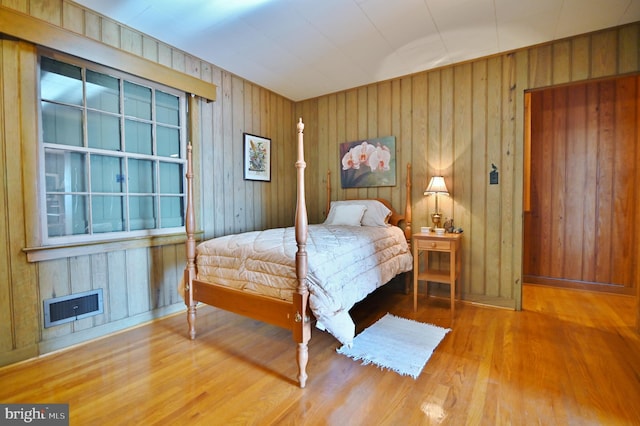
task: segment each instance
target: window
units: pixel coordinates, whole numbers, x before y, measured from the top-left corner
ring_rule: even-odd
[[[42,170],[43,204],[47,209],[42,215],[44,244],[53,244],[163,234],[183,230],[185,195],[184,189],[186,100],[184,93],[111,70],[69,59],[63,61],[46,56],[40,56],[41,157],[44,162]]]

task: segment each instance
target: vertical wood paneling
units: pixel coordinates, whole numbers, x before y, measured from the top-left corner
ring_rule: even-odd
[[[388,97],[390,118],[388,134],[396,136],[396,146],[397,164],[399,165],[397,177],[401,183],[406,181],[406,164],[409,160],[409,154],[404,148],[405,143],[400,132],[401,112],[400,80],[393,80],[389,82],[389,99]],[[395,205],[403,205],[403,198],[407,194],[394,188],[390,188],[389,200]],[[381,104],[386,101],[381,99]]]
[[[29,0],[29,13],[30,15],[38,18],[55,25],[61,25],[61,4],[60,0],[56,1],[45,1]]]
[[[335,140],[335,136],[331,136],[332,132],[331,125],[335,125],[335,120],[333,116],[335,112],[335,96],[328,96],[318,100],[318,162],[316,168],[312,168],[305,173],[308,174],[315,174],[319,182],[325,182],[327,169],[332,168],[328,162],[329,158],[334,158],[328,154],[332,144],[329,142]],[[323,215],[318,221],[322,221],[324,217],[326,198],[325,191],[317,191],[314,197],[309,197],[310,202],[313,198],[320,209],[323,211]],[[333,171],[337,173],[339,172],[338,166],[334,163]],[[305,142],[305,152],[310,148]],[[334,109],[330,109],[333,103]]]
[[[522,256],[513,250],[513,246],[522,247],[521,241],[514,241],[521,232],[515,232],[516,221],[514,216],[504,213],[514,211],[516,206],[521,206],[523,193],[522,178],[524,174],[522,167],[523,161],[523,149],[522,144],[516,144],[516,138],[517,132],[516,123],[521,122],[516,119],[518,110],[517,105],[524,105],[524,98],[517,95],[523,92],[515,90],[518,86],[515,55],[511,54],[502,58],[501,106],[500,129],[500,184],[501,192],[499,201],[501,208],[499,216],[500,237],[500,277],[499,294],[501,298],[510,299],[516,298],[514,286],[517,284],[514,278],[520,275],[520,270],[519,262]],[[521,168],[517,170],[517,163]]]
[[[601,32],[595,33],[592,37],[591,47],[592,51],[591,56],[591,77],[597,78],[616,74],[617,68],[617,59],[618,53],[617,44],[618,30],[607,30]]]
[[[423,194],[430,177],[437,173],[440,173],[442,166],[439,155],[434,155],[431,162],[428,161],[429,157],[428,152],[431,147],[427,143],[428,139],[427,130],[429,117],[428,106],[428,82],[427,75],[423,73],[412,78],[411,88],[412,92],[410,97],[412,114],[411,117],[411,130],[410,137],[407,139],[411,141],[411,149],[412,169],[414,177],[420,176],[423,178],[413,183],[414,187],[412,200],[419,200],[423,199],[425,202],[426,218],[421,222],[416,221],[420,218],[416,217],[414,221],[414,229],[419,229],[420,226],[432,225],[430,216],[435,210],[434,196],[425,197]],[[404,174],[404,165],[398,164],[399,170]],[[399,181],[397,187],[402,188],[403,181]]]
[[[99,16],[91,11],[85,10],[84,17],[85,21],[84,26],[84,35],[89,38],[100,41],[101,24],[101,20]]]
[[[611,81],[600,83],[599,101],[598,130],[597,184],[595,188],[597,195],[598,204],[596,220],[596,277],[595,281],[606,283],[611,281],[611,256],[612,244],[611,237],[612,213],[611,208],[613,200],[614,176],[613,164],[615,153],[615,131],[614,127],[615,113],[615,87]]]
[[[70,294],[78,293],[88,291],[92,289],[91,270],[90,257],[88,256],[78,256],[69,258],[68,266],[69,268]],[[83,330],[93,327],[94,322],[92,317],[71,322],[73,331]]]
[[[150,292],[150,299],[151,309],[155,309],[168,303],[164,300],[170,301],[163,292],[164,272],[165,270],[163,262],[163,247],[152,247],[149,251],[149,270]]]
[[[2,164],[9,165],[5,158],[23,158],[4,174],[2,198],[11,200],[12,205],[3,206],[2,213],[13,212],[11,221],[3,230],[16,229],[2,240],[12,243],[3,246],[1,278],[6,285],[0,289],[0,310],[6,315],[0,346],[0,365],[15,357],[37,355],[39,341],[49,348],[74,342],[72,335],[97,336],[89,328],[104,325],[102,333],[117,329],[119,324],[134,324],[130,318],[182,302],[176,288],[185,262],[183,245],[135,249],[124,252],[112,252],[37,264],[27,264],[21,248],[34,245],[24,242],[22,230],[30,226],[29,235],[37,235],[32,225],[38,221],[37,197],[20,197],[24,193],[37,194],[36,139],[36,122],[32,119],[37,113],[35,75],[37,60],[34,46],[24,44],[20,49],[3,50],[2,59],[3,100],[2,121],[12,123],[2,134]],[[198,224],[207,238],[232,232],[266,227],[266,217],[273,217],[275,226],[292,225],[294,200],[294,154],[292,150],[295,134],[295,121],[292,116],[292,102],[154,39],[65,0],[52,2],[7,1],[3,4],[88,37],[216,84],[219,89],[218,102],[210,103],[200,100],[190,104],[193,128],[190,134],[196,155],[196,195],[199,209]],[[57,284],[66,286],[65,294],[92,288],[104,288],[105,314],[42,332],[42,302]],[[276,148],[272,183],[245,182],[242,176],[242,151],[241,134],[244,130],[271,137]],[[6,144],[8,140],[23,140],[26,145]],[[272,215],[266,206],[276,206],[276,214]],[[15,108],[15,99],[21,99],[20,108]],[[267,186],[274,191],[262,191]]]
[[[618,73],[622,74],[634,72],[638,70],[640,57],[640,53],[637,47],[637,43],[640,38],[640,30],[638,26],[627,26],[620,29],[618,39]]]
[[[94,323],[97,325],[101,325],[107,323],[108,321],[110,309],[110,305],[108,289],[108,266],[106,253],[100,253],[98,254],[91,255],[91,269],[92,289],[103,289],[103,305],[104,313],[100,315],[93,317]]]
[[[635,286],[633,279],[636,273],[634,220],[637,191],[633,185],[637,178],[637,165],[634,161],[638,136],[637,111],[638,107],[637,88],[638,77],[632,76],[555,88],[532,93],[532,180],[534,188],[531,213],[525,229],[528,259],[525,265],[525,274],[536,279],[558,279],[577,282],[582,286],[589,284],[602,284],[626,287],[625,293]]]
[[[259,183],[255,181],[248,181],[243,184],[244,190],[244,199],[238,200],[244,207],[244,222],[246,225],[243,231],[251,231],[255,230],[254,225],[254,215],[259,209],[258,205],[261,200],[261,192],[258,187]],[[261,134],[256,130],[260,127],[255,128],[253,121],[254,108],[253,97],[253,84],[245,81],[243,84],[243,98],[241,102],[242,106],[242,112],[241,123],[239,126],[241,131],[253,134]],[[242,163],[244,168],[244,147],[242,143]],[[238,139],[243,141],[242,136]]]
[[[552,60],[552,45],[543,45],[529,50],[529,63],[530,87],[542,87],[552,85],[552,66],[555,61]]]
[[[370,130],[371,139],[377,135],[394,136],[391,130],[392,109],[391,96],[391,83],[387,81],[377,85],[377,90],[376,103],[374,111],[370,111],[370,114],[375,114],[375,118],[376,128]],[[376,190],[371,188],[371,197],[378,196],[390,200],[393,188],[391,187],[383,187]],[[404,169],[402,163],[398,162],[397,151],[396,146],[396,181],[401,185],[403,181]],[[396,139],[396,144],[399,142]]]
[[[434,202],[421,194],[434,164],[440,163],[453,196],[441,203],[442,211],[454,217],[455,224],[465,229],[463,285],[465,297],[500,304],[503,299],[506,305],[519,306],[523,261],[547,272],[574,269],[575,265],[568,256],[538,258],[537,253],[523,259],[523,176],[524,91],[620,73],[624,63],[625,72],[638,72],[637,23],[630,26],[577,37],[530,48],[506,55],[426,72],[426,90],[415,88],[422,78],[421,74],[391,80],[391,108],[385,107],[387,86],[379,83],[330,95],[344,98],[344,113],[337,101],[335,144],[360,138],[362,125],[372,130],[370,120],[377,120],[379,137],[386,114],[392,115],[392,130],[398,141],[398,158],[408,149],[413,165],[413,183],[414,223],[416,227],[428,222],[428,214]],[[579,179],[580,169],[574,169],[569,173],[558,167],[530,189],[543,210],[555,215],[553,220],[545,220],[535,232],[536,243],[556,250],[563,245],[567,248],[598,244],[596,226],[591,233],[583,232],[583,240],[568,239],[581,225],[566,215],[566,201],[553,201],[546,195]],[[583,147],[573,146],[570,150],[562,144],[553,144],[553,150],[538,150],[543,162],[560,161],[559,166],[569,158],[590,150],[602,135],[587,129]],[[553,103],[566,104],[574,99],[566,93],[564,97],[548,96],[541,98],[540,113],[553,123]],[[594,108],[589,100],[588,109],[571,111],[573,115],[557,120],[556,125],[563,126],[561,120],[576,122],[582,115],[588,124]],[[600,196],[592,192],[581,198],[587,211],[595,209]],[[500,183],[494,186],[487,184],[491,163],[496,163],[500,173]],[[335,198],[350,198],[360,193],[356,190],[345,190],[331,196]],[[548,129],[543,137],[554,138],[553,129]],[[581,218],[586,225],[591,213],[587,213]],[[375,110],[370,99],[373,95],[377,100]],[[318,118],[319,123],[327,119],[322,112]],[[587,162],[583,167],[592,167],[587,153]],[[583,180],[585,185],[591,185],[588,178]],[[562,160],[553,160],[553,153]],[[323,147],[320,156],[328,152]],[[334,175],[335,184],[340,180]],[[366,116],[361,108],[367,108]]]
[[[615,83],[616,98],[615,111],[615,133],[616,147],[614,155],[614,179],[615,185],[613,193],[611,239],[614,243],[612,249],[612,256],[613,270],[612,283],[632,287],[633,273],[634,246],[632,234],[636,194],[640,195],[640,191],[636,192],[634,185],[637,164],[631,159],[635,158],[634,152],[638,149],[636,142],[638,129],[637,117],[638,99],[636,95],[638,78],[619,78]]]
[[[1,4],[6,7],[12,8],[24,13],[28,13],[29,11],[29,0],[1,0]]]
[[[399,102],[399,126],[398,133],[400,136],[400,150],[402,154],[399,157],[402,164],[409,162],[413,163],[412,152],[412,146],[414,142],[411,136],[412,132],[412,114],[411,97],[412,85],[410,76],[398,80]],[[423,196],[424,189],[421,190],[414,182],[412,189],[413,192],[411,198],[412,200],[416,200]],[[394,199],[396,207],[404,205],[397,201],[401,198],[399,193],[398,198]],[[414,170],[413,177],[417,176]],[[414,224],[416,219],[414,217]]]
[[[487,78],[491,76],[501,76],[502,70],[502,57],[487,59],[486,73],[487,77],[486,100],[486,146],[487,153],[484,168],[484,176],[488,178],[492,163],[498,168],[499,173],[504,175],[501,144],[493,141],[502,141],[502,83],[505,78]],[[486,294],[496,297],[501,297],[500,263],[502,256],[502,245],[501,212],[502,208],[501,199],[501,192],[504,187],[500,183],[496,185],[489,185],[488,180],[484,180],[486,187],[486,236],[485,279]]]
[[[571,39],[572,50],[571,51],[571,81],[579,81],[587,79],[590,75],[591,43],[591,37],[587,36],[582,36]]]
[[[553,197],[552,194],[567,194],[565,174],[567,170],[566,149],[566,137],[567,131],[566,114],[559,114],[555,111],[567,111],[567,88],[562,88],[554,91],[554,95],[551,113],[553,118],[551,131],[554,137],[552,146],[545,146],[550,151],[552,158],[550,173],[551,183],[551,191],[545,195],[551,197],[550,234],[551,238],[550,253],[550,276],[563,276],[564,254],[564,231],[566,227],[566,213],[565,197]]]
[[[82,35],[84,31],[84,13],[83,9],[79,6],[77,4],[65,1],[63,4],[62,21],[62,27],[77,33]]]
[[[233,191],[232,221],[232,225],[234,232],[242,232],[246,231],[246,220],[245,211],[247,207],[245,194],[249,186],[244,182],[243,167],[238,167],[238,164],[243,164],[243,158],[244,154],[243,149],[242,136],[244,125],[244,82],[236,76],[232,76],[231,81],[232,112],[230,140],[237,142],[232,144],[231,163],[230,167],[232,179],[232,184],[229,188]]]
[[[552,64],[553,68],[553,84],[556,85],[566,83],[571,81],[571,57],[570,53],[571,47],[571,40],[563,40],[552,45],[554,59]]]
[[[0,246],[0,352],[8,352],[14,349],[13,340],[14,340],[13,325],[12,290],[10,268],[10,252],[8,244],[10,234],[9,225],[9,214],[6,208],[6,202],[8,195],[6,173],[0,173],[0,207],[0,241],[4,242]],[[0,42],[0,88],[0,105],[6,105],[4,89],[7,83],[4,71],[7,58],[4,51],[5,42]],[[0,163],[4,165],[7,164],[6,143],[0,143]],[[4,113],[0,118],[0,132],[4,134]]]
[[[20,42],[2,40],[2,119],[2,146],[6,162],[3,167],[6,181],[4,202],[5,214],[9,220],[6,222],[8,237],[5,241],[7,247],[9,279],[11,287],[11,297],[10,306],[1,307],[12,312],[13,340],[14,347],[21,350],[34,347],[39,338],[39,315],[37,281],[35,265],[27,264],[22,249],[28,243],[25,239],[28,218],[36,214],[25,210],[26,206],[33,207],[30,203],[25,204],[23,200],[24,190],[32,190],[33,182],[24,182],[25,176],[29,176],[29,171],[24,172],[20,166],[23,160],[23,150],[29,154],[28,141],[23,138],[34,136],[26,133],[33,125],[25,124],[26,130],[21,127],[22,115],[28,110],[24,105],[16,106],[16,102],[24,96],[28,99],[32,99],[32,94],[21,92],[26,89],[21,77],[24,68],[25,76],[34,67],[29,65],[25,55],[33,55],[34,47]]]
[[[38,264],[38,273],[41,297],[43,301],[52,298],[64,296],[71,294],[69,263],[67,259],[59,259],[55,260],[42,262]],[[72,323],[68,323],[50,328],[42,328],[41,336],[42,340],[50,340],[70,333],[72,329]],[[44,325],[44,315],[42,312],[38,317],[38,322]]]
[[[256,86],[148,36],[130,30],[66,0],[50,2],[19,0],[2,0],[2,4],[84,35],[218,85],[218,97],[215,103],[197,102],[199,118],[193,134],[202,139],[196,147],[200,208],[198,223],[207,238],[244,229],[292,225],[295,199],[295,123],[300,112],[304,113],[310,217],[322,220],[325,168],[332,168],[332,199],[388,194],[395,206],[403,206],[405,165],[410,160],[414,164],[412,193],[415,221],[427,221],[428,204],[422,194],[430,165],[439,163],[453,196],[441,205],[465,231],[463,284],[464,298],[518,307],[522,245],[522,94],[526,89],[638,71],[638,24],[521,50],[513,54],[413,75],[296,103]],[[33,125],[35,89],[20,85],[22,71],[35,64],[34,48],[22,46],[21,60],[14,42],[3,41],[2,62],[2,133],[3,189],[6,244],[0,276],[8,285],[0,288],[0,311],[10,315],[0,339],[0,361],[35,353],[41,341],[41,288],[52,289],[47,277],[67,277],[67,287],[85,288],[84,275],[91,274],[91,288],[105,288],[105,314],[93,318],[94,324],[107,326],[147,309],[180,302],[175,286],[185,260],[182,245],[129,252],[111,252],[35,265],[26,263],[23,253],[25,228],[34,222],[25,210],[39,211],[24,194],[36,190],[33,151],[6,141],[37,139]],[[338,143],[383,135],[396,135],[398,186],[364,191],[340,189]],[[273,139],[272,182],[268,183],[245,182],[242,178],[241,133],[247,129]],[[499,161],[501,183],[493,189],[486,184],[489,163]],[[74,329],[64,326],[47,332],[49,340],[65,339]],[[587,151],[598,148],[598,139],[587,129]],[[595,111],[588,92],[587,123],[591,122]],[[598,194],[587,194],[584,206],[598,204]],[[597,231],[585,234],[585,242],[592,237],[597,245]],[[622,203],[624,191],[612,196]],[[474,158],[479,148],[486,158]],[[498,290],[493,282],[497,277],[501,284]],[[15,99],[21,100],[20,108],[15,109]],[[82,273],[72,275],[77,265]],[[424,170],[415,169],[420,161]],[[22,162],[7,161],[19,157]]]
[[[127,292],[125,296],[128,304],[128,315],[133,316],[150,310],[149,279],[149,271],[148,250],[145,248],[138,248],[125,251],[126,284]]]
[[[585,174],[585,179],[583,188],[584,202],[584,229],[583,250],[588,253],[596,253],[596,246],[598,205],[599,203],[595,189],[598,184],[597,168],[598,158],[598,135],[599,93],[598,85],[593,84],[586,87],[586,106],[585,141],[586,145]],[[593,258],[591,261],[586,261],[582,266],[582,279],[586,281],[596,282],[596,263]]]
[[[116,321],[127,317],[129,304],[127,296],[129,290],[127,284],[126,252],[108,252],[107,257],[108,283],[108,289],[107,293],[109,300],[109,321]]]
[[[473,62],[471,69],[471,106],[471,143],[470,147],[472,156],[471,163],[471,170],[474,176],[471,187],[472,194],[470,208],[472,213],[470,225],[471,245],[471,250],[475,254],[471,260],[471,274],[478,279],[471,283],[475,292],[484,294],[489,293],[487,277],[487,264],[489,236],[496,233],[498,229],[487,229],[487,219],[489,214],[487,202],[488,190],[488,179],[487,174],[490,169],[487,162],[487,127],[488,123],[487,108],[487,60]]]
[[[566,203],[573,212],[586,212],[585,205],[584,183],[588,173],[585,169],[587,158],[586,150],[587,146],[586,142],[586,88],[581,86],[568,87],[567,112],[567,127],[573,130],[566,132],[567,142],[566,187],[570,189],[566,194]],[[562,229],[562,236],[564,243],[564,250],[566,254],[563,259],[563,276],[581,276],[583,260],[584,235],[590,232],[590,227],[584,227],[584,214],[569,214]],[[573,188],[579,188],[582,190],[571,190]]]

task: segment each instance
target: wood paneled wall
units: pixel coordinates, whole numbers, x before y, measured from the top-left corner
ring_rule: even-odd
[[[522,262],[523,92],[528,89],[638,71],[639,25],[635,24],[375,84],[296,103],[161,42],[65,0],[0,0],[1,5],[43,22],[42,27],[53,26],[218,85],[216,102],[190,99],[191,139],[194,143],[199,225],[205,238],[236,232],[293,224],[295,200],[295,124],[299,116],[305,121],[307,197],[311,223],[324,220],[326,170],[332,169],[333,199],[382,195],[401,208],[406,196],[403,183],[406,163],[413,164],[414,229],[426,223],[434,202],[421,195],[431,173],[443,173],[453,196],[441,202],[443,212],[465,230],[463,291],[466,299],[519,308]],[[24,251],[39,208],[32,200],[37,192],[35,147],[37,143],[35,71],[36,49],[32,44],[4,39],[0,46],[0,159],[4,173],[0,173],[0,281],[0,366],[112,332],[183,308],[175,289],[185,259],[182,243],[156,245],[152,243],[82,247],[88,251],[30,264]],[[386,135],[396,135],[399,185],[391,189],[340,190],[338,143]],[[43,330],[42,299],[101,286],[105,289],[107,311],[103,316]],[[272,182],[243,181],[242,175],[242,132],[258,134],[272,139]],[[499,168],[500,184],[487,185],[492,162]]]
[[[638,72],[640,68],[639,56],[640,24],[628,25],[417,74],[315,98],[296,104],[296,110],[307,122],[306,140],[318,147],[314,179],[321,183],[326,168],[332,168],[332,198],[339,199],[360,195],[390,197],[398,207],[405,195],[403,186],[356,191],[340,189],[338,147],[341,142],[392,135],[396,136],[398,165],[412,161],[414,185],[412,189],[414,229],[429,224],[428,215],[433,208],[433,200],[422,195],[431,174],[442,173],[452,196],[439,202],[445,216],[454,218],[454,225],[464,228],[462,294],[468,300],[519,309],[521,303],[523,228],[524,95],[527,90]],[[494,163],[499,173],[499,183],[491,186],[488,179]],[[317,192],[317,205],[324,206],[324,193]]]
[[[640,170],[638,119],[640,97],[638,76],[628,76],[531,92],[531,205],[525,216],[525,252],[523,269],[528,281],[554,283],[565,286],[580,287],[630,294],[635,294],[634,276],[638,257],[637,249],[640,194],[637,188]]]
[[[31,246],[30,236],[38,226],[37,183],[37,67],[37,47],[30,43],[0,39],[0,167],[0,253],[0,366],[105,335],[185,308],[176,289],[185,263],[184,247],[180,240],[159,244],[153,240],[89,246],[67,250],[68,256],[56,254],[49,260],[30,263],[23,249]],[[216,102],[208,102],[197,97],[190,99],[190,138],[193,142],[197,161],[198,224],[204,237],[293,224],[295,200],[295,120],[293,116],[293,102],[219,68],[65,0],[1,0],[0,6],[29,15],[39,31],[45,31],[50,25],[67,30],[96,42],[96,49],[106,45],[216,85],[218,89]],[[103,288],[105,314],[45,329],[43,325],[42,300],[97,288]],[[258,134],[272,139],[272,182],[244,181],[242,171],[242,132]],[[118,69],[117,62],[104,64]],[[92,59],[90,50],[85,59]]]

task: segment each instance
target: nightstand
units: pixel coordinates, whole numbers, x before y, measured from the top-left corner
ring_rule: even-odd
[[[446,233],[442,235],[438,235],[433,232],[427,233],[419,233],[413,234],[413,243],[412,241],[414,263],[413,274],[414,312],[417,308],[418,280],[449,284],[450,286],[451,312],[452,319],[454,317],[456,292],[456,281],[459,279],[461,271],[461,244],[462,234],[452,233]],[[429,252],[435,252],[450,253],[449,270],[435,270],[429,268]],[[421,252],[425,253],[424,266],[424,270],[420,271],[420,264],[419,257]]]

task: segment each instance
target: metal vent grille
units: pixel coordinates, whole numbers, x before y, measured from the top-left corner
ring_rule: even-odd
[[[45,328],[73,321],[103,313],[103,296],[102,289],[99,289],[55,298],[44,300],[44,312]]]

